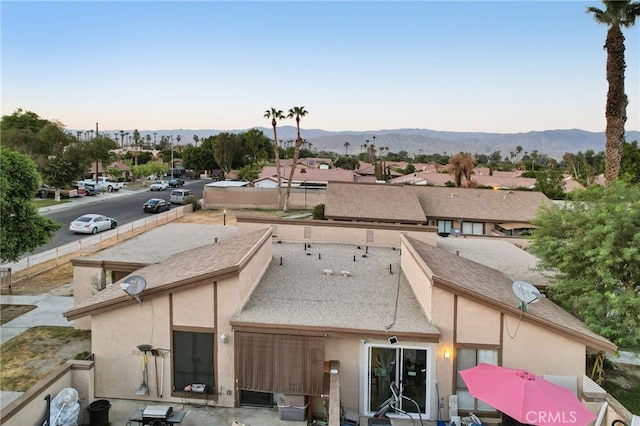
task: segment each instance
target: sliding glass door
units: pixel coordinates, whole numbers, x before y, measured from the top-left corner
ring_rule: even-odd
[[[428,386],[428,349],[398,346],[399,345],[385,346],[368,345],[367,350],[367,408],[372,413],[376,412],[387,399],[392,396],[391,386],[392,382],[403,388],[403,397],[396,406],[407,413],[415,413],[428,414],[427,408]]]

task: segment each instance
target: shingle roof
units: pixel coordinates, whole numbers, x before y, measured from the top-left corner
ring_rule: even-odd
[[[171,257],[158,264],[154,264],[137,270],[135,274],[144,277],[148,283],[142,295],[160,291],[165,287],[173,287],[190,280],[210,274],[222,273],[237,270],[260,241],[266,238],[270,233],[269,229],[264,229],[245,234],[237,237],[182,252]],[[92,310],[127,301],[128,297],[120,287],[119,282],[111,285],[63,314],[70,319],[90,314]]]
[[[378,184],[351,184],[336,182],[329,182],[325,202],[325,217],[330,219],[335,218],[370,220],[380,221],[421,223],[425,221],[425,216],[416,194],[406,190],[404,186],[397,186]]]
[[[411,237],[405,237],[432,271],[435,276],[447,282],[442,285],[455,292],[462,292],[471,297],[490,302],[500,311],[514,313],[518,308],[519,302],[512,289],[513,280],[501,272],[470,260],[425,243]],[[617,347],[605,338],[591,331],[579,320],[548,299],[544,298],[535,303],[528,305],[528,310],[523,315],[523,320],[542,323],[566,335],[570,335],[575,340],[582,340],[586,345],[600,350],[615,351]]]
[[[534,191],[503,191],[480,189],[416,186],[409,185],[401,187],[416,193],[424,211],[425,216],[429,218],[458,218],[469,220],[504,222],[514,221],[529,222],[534,218],[539,207],[543,205],[549,205],[553,203],[543,193]]]
[[[325,216],[330,219],[373,220],[395,222],[423,222],[428,218],[451,218],[469,220],[505,222],[517,221],[528,222],[532,220],[541,205],[553,203],[543,193],[531,191],[496,191],[492,190],[404,185],[379,185],[334,182],[328,184],[325,205]]]

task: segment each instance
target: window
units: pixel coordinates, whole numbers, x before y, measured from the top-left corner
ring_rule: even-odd
[[[482,363],[498,365],[498,349],[492,349],[458,348],[456,358],[456,367],[457,371],[468,369]],[[459,374],[456,374],[456,394],[458,397],[458,409],[462,411],[489,412],[496,412],[494,408],[483,402],[472,397],[469,392],[465,383]]]
[[[177,391],[181,391],[186,386],[193,383],[202,383],[206,385],[208,389],[213,389],[215,385],[214,380],[214,333],[202,333],[173,331],[173,381],[174,387]]]
[[[438,220],[438,232],[444,232],[448,233],[451,231],[452,225],[452,221],[450,220]]]
[[[462,233],[466,235],[483,235],[484,233],[484,223],[480,222],[463,222],[462,227]]]

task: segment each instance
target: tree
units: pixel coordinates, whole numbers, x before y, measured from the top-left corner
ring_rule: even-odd
[[[345,151],[345,155],[348,156],[348,150],[350,146],[350,144],[348,141],[344,143]]]
[[[533,231],[533,241],[528,247],[540,260],[539,267],[556,272],[556,282],[550,289],[550,297],[583,320],[591,330],[602,335],[623,348],[638,347],[640,341],[640,241],[640,186],[627,184],[621,181],[616,181],[605,187],[595,185],[583,191],[571,192],[571,201],[565,205],[552,205],[541,210],[532,222],[538,228]]]
[[[347,170],[356,170],[359,165],[359,160],[352,156],[341,156],[336,159],[333,163],[335,167]]]
[[[212,144],[214,159],[225,173],[229,173],[232,168],[233,159],[237,149],[237,139],[235,134],[224,132],[215,136]]]
[[[82,177],[86,169],[86,155],[80,141],[71,145],[62,153],[49,160],[47,165],[43,174],[43,178],[46,183],[55,187],[55,201],[60,201],[60,189],[68,187],[75,181]]]
[[[449,174],[454,178],[454,183],[457,188],[463,186],[462,182],[462,178],[465,177],[467,183],[471,181],[471,173],[475,165],[473,157],[469,154],[461,152],[450,158],[448,165]]]
[[[586,11],[592,14],[595,21],[608,27],[604,48],[607,52],[606,77],[609,84],[605,109],[606,125],[605,134],[606,138],[605,149],[606,163],[605,178],[608,184],[619,177],[625,130],[625,125],[627,118],[626,109],[628,101],[625,91],[625,39],[620,27],[630,28],[635,24],[636,17],[640,15],[640,2],[632,2],[628,0],[603,0],[605,11],[595,7],[588,7]]]
[[[640,184],[640,150],[636,140],[631,143],[623,143],[623,152],[621,164],[621,175],[625,181],[636,184]]]
[[[283,209],[285,213],[288,209],[288,201],[290,196],[291,186],[300,151],[300,148],[304,142],[300,134],[300,119],[309,113],[304,108],[304,106],[300,107],[294,107],[288,110],[287,118],[295,118],[296,122],[297,132],[297,138],[295,142],[294,149],[294,154],[290,170],[289,177],[287,184],[287,189]]]
[[[281,199],[281,170],[280,165],[279,146],[277,136],[276,125],[277,127],[277,121],[285,118],[283,111],[272,107],[264,112],[264,117],[271,120],[271,124],[273,129],[274,137],[274,152],[276,164],[276,169],[278,185],[278,195],[277,208],[280,209]]]
[[[551,170],[547,171],[535,172],[536,179],[535,190],[542,192],[549,198],[553,200],[559,200],[565,198],[565,183],[562,174],[559,170]]]
[[[104,163],[110,159],[110,152],[118,148],[117,143],[109,138],[101,135],[88,142],[84,142],[85,151],[89,160],[84,166],[85,168],[93,162],[95,162],[95,178],[97,184],[98,178],[98,163],[100,162]]]
[[[0,220],[2,224],[0,228],[0,257],[2,261],[18,261],[23,254],[31,252],[40,246],[49,242],[61,226],[51,219],[40,216],[34,206],[32,200],[40,185],[40,179],[34,162],[26,155],[0,147],[0,186],[2,190],[0,194]]]

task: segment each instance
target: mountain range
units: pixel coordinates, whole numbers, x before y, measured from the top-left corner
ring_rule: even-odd
[[[451,154],[461,152],[467,152],[473,154],[490,154],[499,150],[502,157],[509,157],[511,152],[515,152],[517,146],[522,146],[522,153],[536,151],[558,160],[567,152],[574,153],[592,150],[597,153],[605,149],[605,132],[590,132],[578,129],[533,131],[522,133],[494,133],[441,131],[412,128],[366,131],[327,131],[319,129],[301,129],[301,137],[311,144],[311,149],[321,151],[330,151],[342,154],[348,152],[345,143],[349,143],[348,154],[357,154],[364,151],[364,144],[373,144],[377,147],[388,147],[390,152],[406,151],[411,156],[422,154]],[[139,130],[141,136],[156,133],[156,137],[181,135],[181,144],[193,143],[194,134],[200,139],[223,132],[238,133],[245,132],[250,129],[223,130],[207,129],[171,129],[150,131]],[[278,138],[281,142],[296,139],[297,131],[295,126],[277,126]],[[627,142],[639,141],[640,131],[626,131]],[[273,138],[273,128],[255,127],[268,137]],[[105,132],[119,134],[119,129]],[[124,130],[131,135],[134,130]]]

